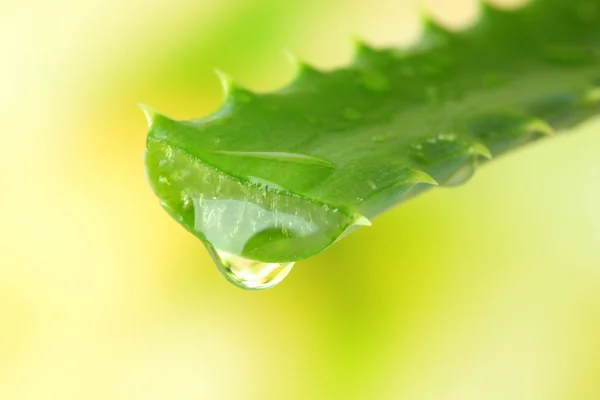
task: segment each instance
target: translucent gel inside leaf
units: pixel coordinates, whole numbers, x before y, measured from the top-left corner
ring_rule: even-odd
[[[149,180],[162,205],[178,222],[208,245],[222,252],[264,262],[288,262],[306,258],[318,253],[330,245],[354,223],[356,218],[330,206],[275,189],[264,182],[243,182],[225,174],[182,151],[155,140],[148,140],[145,161]]]

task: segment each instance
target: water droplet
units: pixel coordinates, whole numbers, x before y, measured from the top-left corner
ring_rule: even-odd
[[[459,140],[455,134],[451,133],[441,133],[435,136],[421,139],[417,142],[410,144],[411,154],[414,160],[421,164],[432,165],[443,163],[450,160],[462,157],[468,154],[472,154],[473,142],[466,140]],[[474,150],[480,150],[478,147]]]
[[[217,137],[214,137],[213,139],[213,143],[216,144],[220,143],[221,139]]]
[[[537,100],[531,107],[531,113],[537,115],[546,115],[559,114],[563,113],[567,110],[572,110],[573,108],[578,106],[580,99],[578,93],[566,92],[560,92],[548,95]]]
[[[168,178],[163,176],[159,176],[158,178],[158,182],[165,185],[170,186],[171,184]]]
[[[370,220],[369,219],[362,215],[357,215],[357,217],[354,223],[355,226],[372,226],[372,224]]]
[[[192,199],[187,193],[183,192],[181,194],[182,203],[182,207],[185,211],[186,210],[190,209],[193,205],[193,201]]]
[[[362,113],[359,111],[353,108],[346,108],[343,112],[342,114],[346,119],[351,120],[358,120],[358,119],[362,118]]]
[[[454,134],[448,134],[442,133],[437,136],[437,138],[438,140],[443,141],[452,141],[456,140],[456,135]]]
[[[382,73],[375,71],[363,71],[361,75],[361,80],[365,88],[371,91],[378,92],[390,91],[390,84],[388,80]]]
[[[469,180],[473,176],[475,172],[475,163],[472,161],[464,164],[457,169],[444,183],[445,186],[457,186],[462,184]]]
[[[253,260],[238,256],[222,251],[208,247],[209,252],[218,269],[225,277],[229,281],[240,288],[248,290],[262,290],[270,288],[280,283],[290,272],[295,262],[272,263]]]
[[[366,182],[369,187],[374,190],[378,188],[377,187],[376,183],[370,180],[367,180]]]
[[[240,287],[257,290],[271,287],[281,281],[290,270],[293,261],[307,258],[321,251],[332,243],[354,224],[355,216],[344,211],[318,202],[307,201],[285,191],[264,177],[252,177],[243,183],[207,166],[179,150],[168,150],[170,146],[159,143],[150,142],[147,148],[146,165],[149,177],[163,207],[171,216],[202,241],[212,253],[218,268],[232,282]],[[322,163],[318,160],[307,156],[278,153],[249,153],[246,157],[273,158],[277,160],[286,159],[303,164]],[[159,160],[165,159],[167,153],[172,154],[173,162],[159,164]],[[170,179],[173,174],[180,176],[180,180]],[[164,184],[166,178],[170,186]]]

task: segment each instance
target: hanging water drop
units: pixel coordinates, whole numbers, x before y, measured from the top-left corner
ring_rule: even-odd
[[[217,250],[207,245],[210,254],[218,269],[225,277],[229,281],[238,287],[247,290],[262,290],[270,288],[280,283],[290,272],[295,262],[272,263],[253,260],[238,256],[222,251]]]
[[[246,172],[244,185],[213,168],[207,167],[196,160],[192,160],[183,152],[162,143],[149,142],[145,158],[148,172],[152,179],[154,191],[161,196],[161,206],[176,220],[205,244],[218,269],[234,285],[247,290],[263,290],[274,286],[283,280],[293,267],[294,261],[308,258],[328,247],[354,223],[355,215],[329,205],[314,201],[307,201],[289,193],[266,177],[264,172],[257,176]],[[214,151],[208,155],[236,158],[239,164],[257,159],[325,169],[329,171],[333,167],[327,161],[308,155],[286,153]],[[159,163],[169,156],[173,158],[168,163]]]

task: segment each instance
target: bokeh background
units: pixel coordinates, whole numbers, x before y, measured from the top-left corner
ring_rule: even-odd
[[[520,150],[483,168],[467,185],[454,189],[437,189],[393,210],[313,259],[298,263],[286,281],[270,291],[246,293],[228,284],[212,265],[202,245],[163,212],[145,181],[142,159],[147,122],[136,104],[141,101],[175,118],[199,117],[217,108],[223,96],[212,67],[220,67],[252,90],[274,90],[292,79],[293,69],[280,52],[285,47],[319,68],[333,68],[351,59],[351,36],[359,36],[375,46],[406,45],[418,35],[417,9],[426,9],[453,28],[468,25],[478,13],[475,0],[402,1],[398,0],[151,0],[0,0],[0,314],[0,399],[231,399],[596,400],[600,393],[600,119],[591,120],[573,132]],[[500,2],[511,7],[522,2]]]

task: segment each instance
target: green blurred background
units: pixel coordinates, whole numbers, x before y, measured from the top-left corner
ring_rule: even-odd
[[[352,35],[378,46],[406,45],[418,35],[417,9],[425,9],[453,27],[465,26],[476,18],[476,1],[318,0],[129,0],[0,0],[0,136],[0,188],[0,399],[325,399],[596,400],[600,393],[600,119],[591,120],[573,132],[521,150],[483,168],[468,184],[456,189],[438,189],[393,210],[316,257],[298,264],[283,284],[263,293],[244,292],[227,283],[212,265],[202,245],[163,212],[145,181],[142,159],[147,122],[135,103],[143,102],[175,118],[196,118],[218,108],[222,94],[212,67],[219,67],[253,90],[272,90],[290,81],[294,70],[280,53],[285,47],[317,67],[332,68],[350,60]]]

